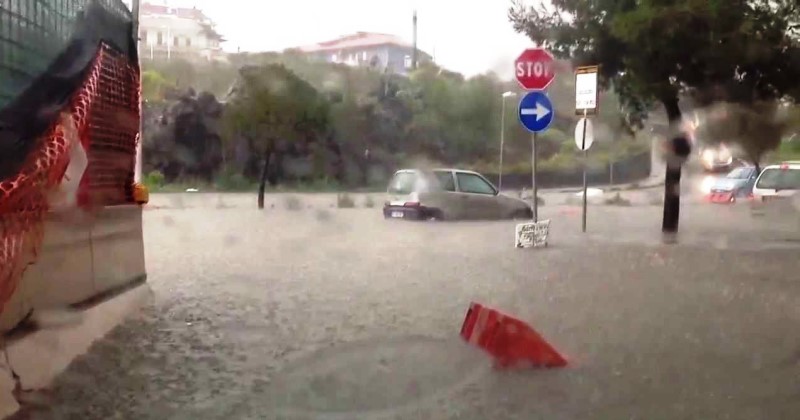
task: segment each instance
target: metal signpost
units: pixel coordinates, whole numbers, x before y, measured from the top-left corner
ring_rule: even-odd
[[[554,114],[554,106],[544,91],[552,82],[555,77],[553,69],[553,57],[546,49],[538,48],[525,50],[515,61],[515,72],[518,83],[529,92],[521,99],[518,110],[518,116],[521,124],[532,133],[531,149],[532,183],[532,191],[531,204],[533,223],[518,225],[515,234],[515,246],[520,248],[546,246],[550,221],[539,222],[538,215],[538,189],[536,180],[537,162],[537,150],[536,133],[546,131],[553,122]]]
[[[582,232],[586,233],[587,227],[587,193],[588,187],[587,178],[588,150],[593,142],[594,138],[592,126],[587,115],[596,115],[598,110],[598,102],[599,95],[597,83],[599,66],[587,66],[585,67],[579,67],[576,71],[575,84],[576,114],[583,116],[576,127],[575,134],[575,139],[577,147],[584,152],[583,173]]]
[[[554,113],[553,106],[549,98],[544,92],[538,91],[533,91],[526,94],[520,102],[519,109],[519,120],[524,127],[533,133],[532,150],[532,200],[533,218],[534,222],[538,221],[538,202],[537,198],[538,190],[536,182],[536,133],[544,131],[550,126],[553,120]]]
[[[534,222],[538,222],[538,189],[536,183],[537,156],[536,149],[536,133],[547,130],[552,122],[554,113],[551,101],[543,91],[551,84],[555,77],[553,69],[553,56],[544,48],[525,49],[515,61],[515,69],[516,79],[522,88],[531,91],[520,100],[519,111],[519,118],[522,125],[532,133],[532,209]]]

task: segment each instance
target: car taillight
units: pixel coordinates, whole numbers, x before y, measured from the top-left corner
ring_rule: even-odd
[[[408,199],[409,200],[404,203],[404,207],[419,207],[420,205],[419,193],[415,192],[413,192]]]

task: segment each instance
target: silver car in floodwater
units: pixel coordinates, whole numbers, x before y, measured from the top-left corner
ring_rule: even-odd
[[[460,169],[404,169],[396,172],[390,181],[387,191],[388,196],[383,209],[384,218],[420,220],[511,219],[532,219],[532,211],[529,204],[519,199],[502,194],[495,186],[479,173]]]

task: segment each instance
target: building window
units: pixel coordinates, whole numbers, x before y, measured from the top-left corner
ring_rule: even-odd
[[[337,54],[332,54],[331,57],[331,61],[333,62],[337,62]]]
[[[163,45],[163,36],[162,32],[158,32],[157,35],[157,45]]]
[[[406,69],[411,69],[413,63],[412,62],[412,57],[408,55],[407,54],[404,58],[404,65]]]
[[[362,53],[362,60],[365,61],[367,60],[367,53],[368,52],[364,51]]]
[[[179,47],[179,37],[175,36],[173,39],[173,44],[175,47]]]
[[[192,38],[187,37],[185,41],[186,48],[187,47],[191,47],[192,44],[191,39]]]

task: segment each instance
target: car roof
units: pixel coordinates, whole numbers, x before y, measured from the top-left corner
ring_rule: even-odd
[[[780,162],[782,163],[767,166],[763,169],[781,169],[786,167],[787,165],[789,169],[800,169],[800,161],[787,161],[785,162]]]
[[[420,169],[419,168],[413,169],[402,169],[397,171],[398,173],[401,172],[440,172],[438,171],[446,172],[450,172],[467,173],[471,174],[482,175],[479,173],[474,171],[461,169],[447,168],[442,168]]]

